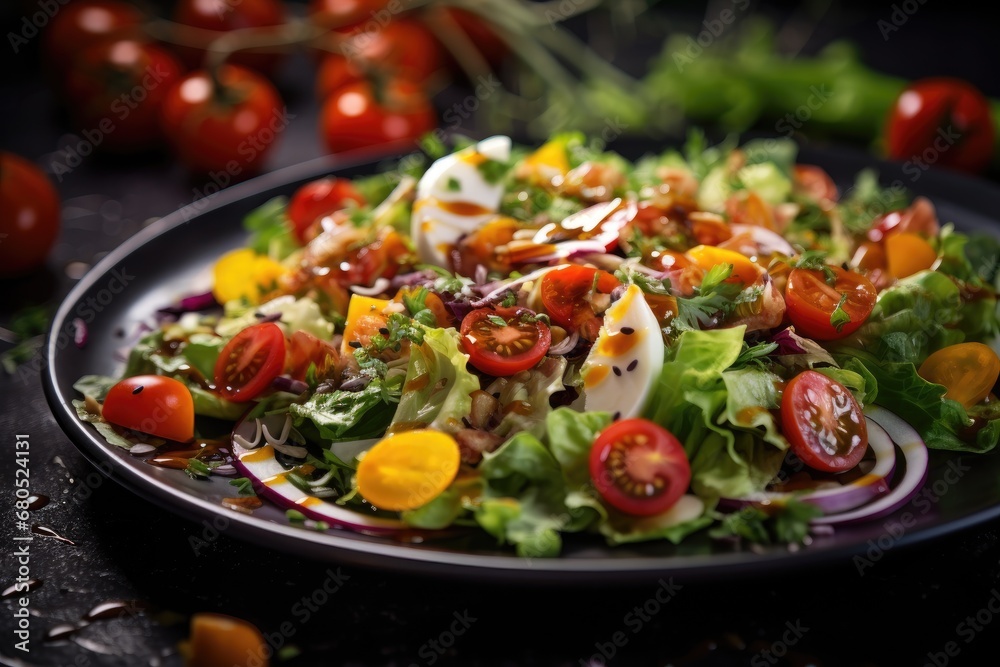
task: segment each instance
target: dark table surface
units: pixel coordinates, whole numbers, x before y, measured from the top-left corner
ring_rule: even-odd
[[[641,610],[662,585],[656,580],[631,586],[526,587],[461,583],[311,561],[220,535],[195,555],[189,541],[205,536],[205,526],[178,517],[98,476],[57,425],[42,394],[36,361],[0,380],[0,435],[3,439],[0,480],[8,504],[13,502],[15,435],[30,434],[31,491],[51,499],[30,518],[73,542],[37,536],[31,547],[30,576],[38,582],[30,595],[31,653],[15,650],[13,600],[5,598],[0,618],[0,665],[180,665],[177,649],[191,613],[214,610],[248,619],[299,652],[280,665],[583,665],[599,663],[665,665],[901,665],[996,664],[993,639],[1000,634],[1000,544],[995,520],[923,545],[893,549],[861,576],[851,560],[752,580],[685,582],[668,603],[647,616]],[[44,272],[0,284],[0,327],[24,305],[57,304],[83,271],[146,224],[197,199],[199,186],[167,158],[155,155],[130,163],[93,155],[56,183],[63,202],[63,231]],[[887,5],[842,11],[821,25],[806,47],[814,50],[833,37],[849,35],[861,44],[868,62],[897,75],[949,74],[968,77],[993,96],[1000,94],[1000,81],[991,77],[999,52],[988,22],[923,5],[891,42],[883,41],[874,22],[893,8]],[[72,138],[29,52],[5,70],[0,90],[0,146],[45,164]],[[278,168],[320,155],[306,61],[292,61],[281,86],[295,118],[268,167]],[[0,522],[4,557],[0,588],[16,583],[13,509]],[[85,623],[83,619],[100,603],[132,600],[143,609]],[[340,586],[324,603],[303,604],[331,576]],[[780,3],[768,8],[775,15],[785,11]]]

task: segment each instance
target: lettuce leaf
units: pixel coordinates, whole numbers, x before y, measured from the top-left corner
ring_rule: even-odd
[[[746,367],[727,377],[725,372],[741,354],[745,326],[725,329],[683,332],[671,349],[644,416],[655,421],[675,434],[685,435],[683,443],[692,467],[692,489],[700,496],[710,499],[722,496],[740,497],[763,489],[779,470],[787,445],[768,411],[776,402],[773,374],[762,369]],[[741,388],[740,379],[748,385]]]
[[[929,382],[918,375],[914,363],[881,360],[866,352],[855,350],[846,350],[837,356],[838,361],[846,370],[853,370],[874,380],[876,386],[867,390],[869,400],[890,410],[904,418],[920,433],[929,448],[983,453],[992,450],[1000,439],[1000,419],[992,414],[981,415],[989,421],[971,437],[964,437],[973,421],[963,405],[954,400],[944,399],[946,387]]]
[[[387,391],[383,380],[376,378],[360,391],[346,391],[338,390],[330,393],[314,394],[303,404],[292,404],[287,408],[293,418],[295,426],[308,438],[329,441],[349,440],[376,437],[382,434],[390,422],[396,408],[394,403],[385,400],[387,395],[392,398],[394,392]],[[315,432],[309,431],[310,426]]]
[[[471,412],[471,394],[480,388],[479,378],[467,370],[468,355],[460,348],[459,335],[455,329],[424,328],[424,339],[421,345],[411,345],[409,362],[404,384],[408,389],[403,393],[391,424],[421,424],[448,433],[454,433],[463,427],[463,419]]]
[[[836,350],[842,350],[848,346],[861,349],[881,358],[896,362],[921,363],[932,352],[965,339],[962,329],[955,328],[961,321],[962,300],[959,288],[954,281],[941,272],[926,270],[905,278],[883,291],[867,321],[854,333],[841,341]]]

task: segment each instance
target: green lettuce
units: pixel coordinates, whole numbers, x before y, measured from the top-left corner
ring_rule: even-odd
[[[479,379],[467,369],[468,355],[461,349],[459,335],[455,329],[424,328],[423,344],[411,344],[409,361],[404,384],[405,389],[391,423],[409,425],[420,424],[448,433],[455,433],[463,427],[463,420],[471,411],[471,394],[480,388]]]
[[[725,373],[741,355],[745,327],[703,331],[685,331],[670,350],[644,416],[685,437],[683,444],[692,467],[692,489],[700,496],[710,499],[722,496],[740,497],[763,489],[779,470],[787,445],[768,410],[776,405],[775,376],[766,370],[750,367]]]
[[[857,331],[841,341],[836,349],[840,350],[848,346],[864,350],[878,357],[897,362],[921,363],[932,352],[965,339],[965,333],[957,327],[962,319],[963,304],[959,288],[953,280],[941,272],[926,270],[905,278],[883,291],[868,319]]]
[[[314,435],[319,439],[332,442],[376,437],[385,431],[396,409],[395,400],[398,396],[398,390],[388,389],[382,379],[376,378],[360,391],[347,391],[339,390],[328,393],[314,394],[303,404],[292,404],[287,407],[296,425],[305,436]]]

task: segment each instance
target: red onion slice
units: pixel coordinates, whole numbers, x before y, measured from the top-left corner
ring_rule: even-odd
[[[819,517],[812,522],[818,525],[855,523],[879,518],[892,513],[907,503],[923,485],[927,477],[929,456],[927,448],[920,436],[908,423],[890,411],[877,406],[869,406],[865,411],[869,419],[869,430],[873,422],[880,427],[903,453],[906,466],[905,474],[899,484],[887,494],[881,497],[876,501],[850,512],[836,515]]]
[[[869,445],[876,457],[876,462],[871,471],[847,485],[835,488],[825,488],[807,493],[763,492],[738,499],[726,498],[720,499],[719,506],[723,511],[740,508],[752,504],[779,504],[792,498],[815,505],[824,512],[823,518],[861,506],[889,492],[891,479],[895,468],[895,450],[892,441],[882,428],[875,424],[871,419],[867,419]]]
[[[363,533],[382,534],[409,529],[402,521],[369,516],[347,509],[304,492],[287,479],[287,470],[276,460],[274,448],[268,444],[252,449],[244,448],[239,442],[252,442],[257,428],[255,420],[243,420],[235,428],[232,441],[233,464],[241,473],[252,481],[255,490],[261,495],[280,507],[299,511],[308,518]],[[263,420],[270,431],[281,431],[285,417],[281,415],[272,415]]]
[[[733,224],[729,226],[734,236],[746,233],[750,236],[751,240],[756,243],[761,253],[765,255],[769,255],[775,253],[791,256],[796,254],[794,248],[779,234],[766,228],[757,225]]]

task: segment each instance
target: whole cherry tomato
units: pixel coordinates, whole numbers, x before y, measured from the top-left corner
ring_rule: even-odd
[[[162,108],[161,121],[164,132],[178,157],[193,171],[204,173],[226,172],[233,178],[241,174],[258,171],[289,121],[281,99],[274,87],[263,77],[248,69],[233,65],[226,65],[220,68],[217,82],[207,71],[195,72],[182,79],[169,91]]]
[[[111,387],[104,401],[102,415],[106,421],[127,428],[171,440],[186,442],[194,438],[194,406],[190,390],[181,382],[172,378],[156,375],[127,377]]]
[[[422,85],[443,66],[443,54],[440,45],[427,27],[416,21],[399,18],[392,20],[376,31],[356,33],[340,46],[340,50],[348,59],[363,63],[367,62],[389,74],[410,80]]]
[[[323,106],[321,120],[321,133],[330,151],[337,152],[391,143],[408,139],[416,140],[436,126],[435,111],[426,96],[416,84],[402,79],[394,79],[387,82],[378,97],[369,82],[359,82],[345,86],[328,98]]]
[[[178,23],[221,34],[230,31],[249,28],[263,28],[282,25],[285,21],[285,8],[279,0],[180,0],[175,7],[173,18]],[[266,73],[272,73],[282,57],[275,51],[268,52],[248,50],[236,52],[227,59],[228,63],[244,66]],[[191,68],[205,66],[206,50],[183,47],[177,50]]]
[[[985,167],[993,154],[994,130],[989,103],[983,95],[967,82],[946,78],[931,78],[917,81],[902,92],[892,109],[888,123],[887,140],[888,156],[894,159],[919,162],[922,169],[931,165],[944,166],[972,172],[978,171]]]
[[[94,146],[116,152],[134,152],[148,149],[159,144],[162,138],[159,121],[160,108],[170,89],[183,75],[182,67],[176,56],[158,46],[134,39],[101,41],[80,52],[66,76],[65,88],[76,126]]]
[[[34,268],[44,261],[58,234],[60,215],[60,204],[57,192],[47,177],[37,166],[21,157],[8,152],[0,152],[0,275],[14,275]]]
[[[144,16],[135,6],[114,0],[87,0],[82,2],[75,2],[59,9],[45,29],[43,39],[43,50],[46,63],[56,72],[62,72],[74,63],[75,55],[88,47],[107,39],[140,38],[140,27]]]

